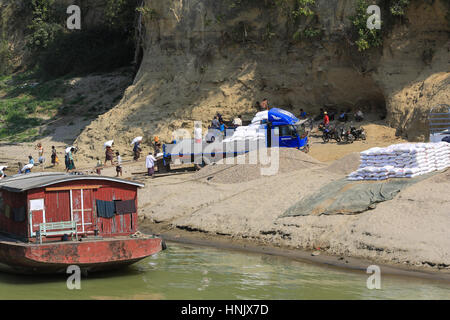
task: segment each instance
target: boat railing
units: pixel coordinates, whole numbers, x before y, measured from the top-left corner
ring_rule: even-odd
[[[39,226],[39,240],[41,245],[42,243],[42,236],[60,235],[64,235],[65,234],[70,233],[73,241],[73,235],[75,234],[77,242],[78,240],[77,223],[74,221],[67,221],[65,222],[42,223]]]

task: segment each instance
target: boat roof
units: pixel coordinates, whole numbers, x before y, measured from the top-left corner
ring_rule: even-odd
[[[110,177],[100,176],[96,176],[50,172],[46,173],[42,172],[38,173],[20,174],[5,178],[0,181],[0,189],[12,192],[23,192],[29,190],[48,186],[60,183],[82,180],[110,181],[125,184],[132,185],[138,187],[144,187],[144,184],[138,182]]]

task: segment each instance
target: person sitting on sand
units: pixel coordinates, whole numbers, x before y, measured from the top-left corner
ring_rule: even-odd
[[[302,109],[300,109],[300,119],[304,119],[303,120],[307,118],[307,113]]]
[[[355,119],[358,123],[359,122],[363,121],[364,117],[364,116],[363,112],[359,109],[355,114]]]
[[[29,162],[27,163],[32,164],[33,164],[34,166],[35,162],[32,156],[30,154],[29,158]]]
[[[348,120],[348,114],[343,110],[341,110],[338,120],[341,122],[347,122]]]

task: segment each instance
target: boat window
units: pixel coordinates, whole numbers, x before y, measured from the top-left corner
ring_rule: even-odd
[[[33,199],[35,200],[30,200],[30,211],[40,211],[44,210],[44,199]]]

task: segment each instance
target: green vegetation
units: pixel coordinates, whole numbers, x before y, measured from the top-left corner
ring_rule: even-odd
[[[365,0],[357,0],[356,14],[350,18],[353,26],[357,34],[357,40],[354,42],[357,46],[359,51],[363,51],[373,47],[379,47],[383,42],[381,30],[375,29],[371,29],[373,30],[367,28],[367,21],[369,18],[369,14],[367,14],[367,10],[369,3]]]
[[[357,46],[359,51],[363,51],[381,46],[383,42],[383,35],[387,33],[396,22],[395,18],[402,18],[406,13],[408,7],[411,1],[409,0],[387,0],[381,1],[380,5],[384,10],[386,12],[382,12],[382,29],[380,30],[375,29],[371,30],[367,28],[367,20],[370,16],[365,12],[370,4],[367,0],[357,0],[357,5],[356,14],[350,18],[353,26],[353,37]]]
[[[404,17],[411,0],[380,0],[373,2],[366,0],[355,0],[356,4],[356,13],[350,19],[352,23],[351,36],[359,51],[363,51],[381,46],[383,42],[383,37],[385,33],[389,32],[389,28],[396,22],[395,18]],[[319,20],[316,11],[316,0],[225,0],[230,10],[245,8],[247,6],[256,6],[282,10],[288,18],[288,32],[294,41],[298,41],[319,38],[322,34],[322,27],[318,22]],[[383,10],[382,15],[383,19],[382,23],[383,27],[381,30],[375,29],[371,30],[367,28],[367,21],[370,16],[367,12],[369,5],[378,3]],[[271,23],[263,32],[261,39],[265,41],[275,38],[276,34]],[[240,41],[242,41],[242,33],[239,37],[234,36],[230,38]],[[223,17],[217,18],[218,23],[223,21]],[[240,30],[246,35],[249,33],[245,30]],[[239,26],[236,26],[234,33],[239,30]],[[443,0],[449,2],[450,0]]]
[[[8,138],[11,141],[30,141],[38,137],[39,133],[36,127],[44,123],[45,120],[56,116],[63,102],[62,96],[65,91],[65,87],[62,80],[54,80],[43,83],[39,83],[29,72],[16,76],[6,76],[0,77],[0,139]]]
[[[47,48],[54,40],[58,33],[63,32],[64,28],[63,26],[64,18],[64,8],[61,3],[57,2],[54,0],[31,0],[30,4],[32,12],[32,21],[27,27],[29,32],[26,38],[27,45],[30,50],[35,53]]]
[[[401,16],[405,15],[406,11],[407,8],[410,3],[410,0],[393,0],[395,1],[390,1],[391,3],[389,9],[390,9],[390,13],[395,16]]]
[[[250,6],[256,6],[274,10],[282,10],[287,17],[291,27],[290,34],[294,40],[298,41],[302,39],[313,39],[321,34],[320,28],[316,25],[317,21],[317,17],[314,9],[316,5],[316,0],[236,0],[226,0],[229,9],[232,10],[241,9]],[[231,38],[237,42],[244,42],[249,36],[249,29],[251,29],[251,25],[247,23],[244,29],[241,22],[239,22],[231,32]],[[260,37],[261,41],[268,41],[275,38],[277,36],[273,22],[268,22]],[[215,17],[218,24],[225,20],[223,15]]]
[[[292,15],[294,19],[296,19],[302,16],[306,16],[306,17],[315,15],[315,13],[312,9],[315,5],[315,0],[295,0],[294,4],[295,6],[293,12],[292,10]]]
[[[11,46],[9,42],[11,35],[11,30],[14,30],[17,25],[17,21],[24,23],[25,20],[24,15],[25,9],[20,6],[19,2],[11,0],[6,1],[4,0],[0,0],[1,4],[0,13],[0,75],[6,75],[12,73],[16,67],[15,63],[17,60]]]
[[[135,11],[142,13],[142,15],[152,21],[156,20],[160,17],[158,12],[155,9],[147,7],[139,7],[135,9],[137,10]]]
[[[46,78],[54,78],[69,75],[81,75],[96,72],[103,72],[130,65],[134,57],[134,23],[136,12],[137,0],[105,0],[104,23],[87,26],[83,23],[81,30],[69,30],[65,27],[67,16],[66,11],[66,5],[56,0],[31,0],[28,4],[32,13],[31,23],[27,27],[28,33],[26,39],[27,45],[34,58],[32,60],[36,62],[40,74]],[[86,2],[86,8],[82,6],[82,13],[89,9]]]
[[[12,66],[12,53],[6,40],[1,40],[0,38],[0,75],[3,74],[8,74],[11,72]]]

